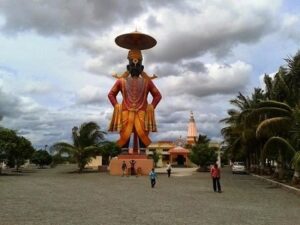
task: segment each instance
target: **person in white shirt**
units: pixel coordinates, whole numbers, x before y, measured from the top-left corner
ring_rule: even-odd
[[[171,165],[168,161],[167,165],[167,169],[168,177],[170,177],[171,173],[171,168],[172,170]]]

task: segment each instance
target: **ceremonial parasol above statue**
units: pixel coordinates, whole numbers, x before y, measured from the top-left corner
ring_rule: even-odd
[[[157,41],[152,37],[146,34],[136,31],[134,32],[128,33],[120,35],[117,37],[115,39],[116,44],[121,47],[124,48],[131,50],[135,49],[140,50],[144,50],[149,49],[153,47],[157,44]]]

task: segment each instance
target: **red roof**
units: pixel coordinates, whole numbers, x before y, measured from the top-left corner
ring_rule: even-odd
[[[181,153],[181,154],[185,153],[185,154],[189,153],[189,150],[184,148],[180,146],[176,146],[178,147],[173,148],[168,151],[170,153]]]

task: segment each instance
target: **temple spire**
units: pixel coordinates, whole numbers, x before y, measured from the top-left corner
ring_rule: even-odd
[[[188,126],[187,143],[192,145],[196,143],[196,141],[198,134],[196,125],[194,117],[192,110],[190,113],[190,117],[188,125]]]

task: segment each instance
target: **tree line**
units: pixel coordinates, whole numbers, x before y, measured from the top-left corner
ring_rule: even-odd
[[[36,150],[34,148],[29,140],[22,136],[17,135],[16,131],[6,128],[0,127],[0,174],[2,170],[2,163],[4,162],[9,168],[16,168],[17,171],[20,171],[20,167],[24,164],[26,160],[30,160],[30,162],[35,164],[42,168],[44,165],[50,165],[55,166],[56,164],[68,162],[78,164],[78,171],[81,172],[92,159],[99,155],[102,155],[102,163],[108,166],[110,158],[118,155],[121,151],[119,147],[116,144],[105,139],[105,132],[101,130],[99,125],[94,122],[87,122],[78,127],[73,127],[71,134],[73,143],[58,142],[50,146],[50,153],[47,151],[42,149]]]
[[[273,77],[267,74],[264,75],[264,79],[265,89],[255,88],[249,97],[240,93],[233,99],[229,102],[235,107],[228,110],[228,116],[219,122],[225,123],[225,127],[221,131],[224,138],[225,148],[225,152],[232,161],[245,161],[248,169],[258,172],[263,173],[267,172],[280,179],[286,179],[291,177],[295,180],[299,180],[300,164],[300,82],[300,51],[295,56],[286,58],[286,66],[281,66]],[[292,169],[294,172],[292,176],[288,174]]]

